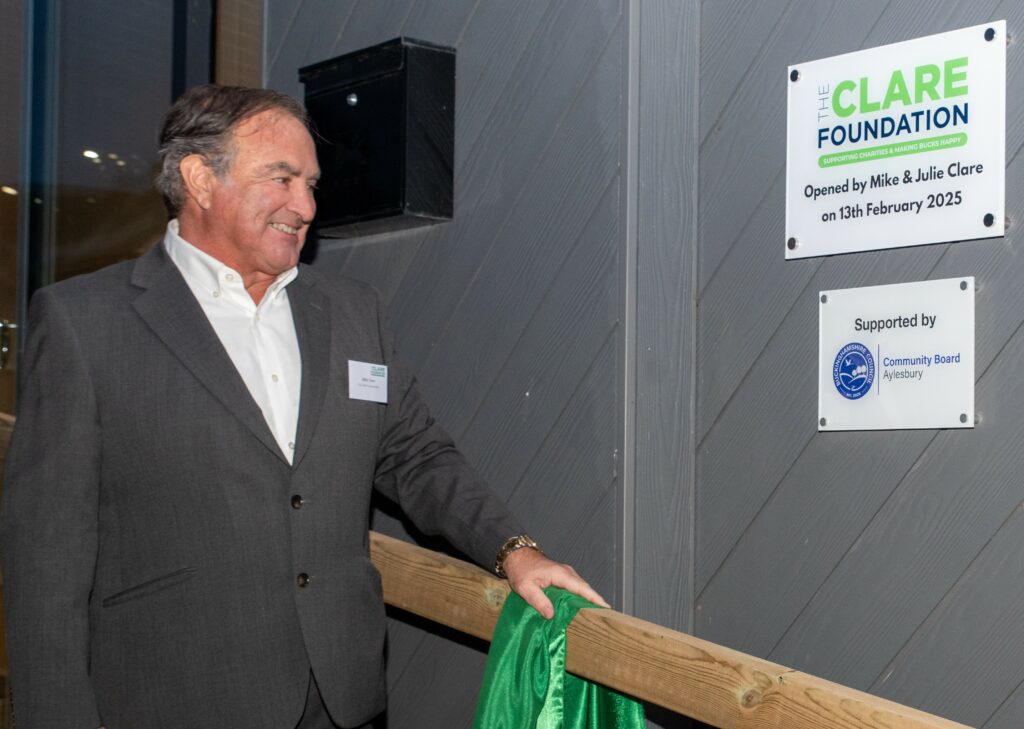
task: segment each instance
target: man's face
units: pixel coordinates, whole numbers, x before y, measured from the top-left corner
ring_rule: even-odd
[[[296,265],[310,224],[315,214],[314,187],[320,175],[313,140],[300,122],[285,112],[273,110],[262,112],[239,124],[233,136],[234,156],[225,177],[214,179],[209,211],[214,237],[207,242],[215,246],[214,254],[226,264],[240,273],[246,282],[276,276]]]

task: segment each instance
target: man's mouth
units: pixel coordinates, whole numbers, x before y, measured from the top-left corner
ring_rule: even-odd
[[[282,223],[273,222],[269,224],[272,228],[290,235],[296,235],[300,229],[292,227]]]

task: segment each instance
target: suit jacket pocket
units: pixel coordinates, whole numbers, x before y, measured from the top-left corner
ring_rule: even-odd
[[[184,582],[194,577],[197,571],[195,567],[186,567],[158,577],[148,580],[116,593],[103,599],[102,604],[104,608],[111,607],[140,598],[152,595]]]

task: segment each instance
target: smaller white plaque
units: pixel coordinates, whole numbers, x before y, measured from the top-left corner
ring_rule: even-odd
[[[974,338],[975,328],[973,276],[948,279],[819,292],[819,430],[854,430],[968,428],[974,427]]]

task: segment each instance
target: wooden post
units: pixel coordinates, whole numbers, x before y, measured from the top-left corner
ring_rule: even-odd
[[[217,84],[263,87],[263,2],[259,0],[219,0],[216,6],[215,29],[214,78]]]

